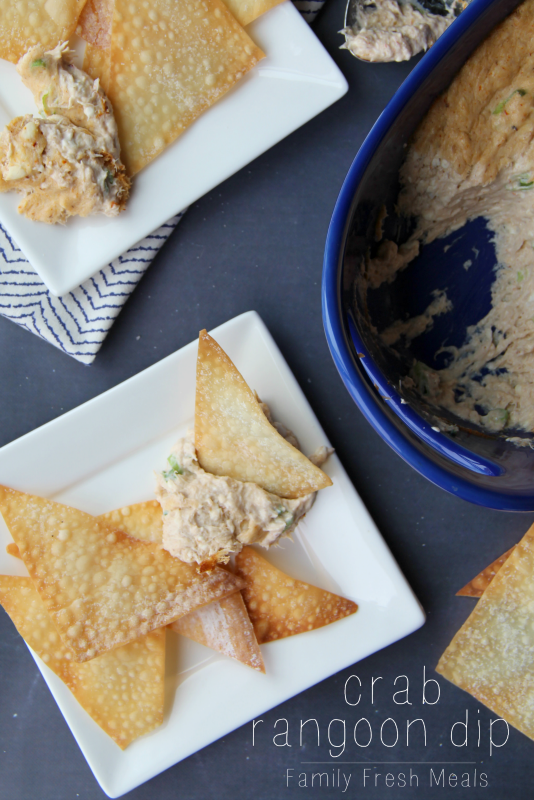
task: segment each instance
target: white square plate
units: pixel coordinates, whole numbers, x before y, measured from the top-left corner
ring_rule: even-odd
[[[101,216],[84,219],[71,219],[66,226],[51,226],[30,221],[17,213],[17,196],[13,193],[0,194],[0,221],[10,233],[52,294],[60,296],[72,290],[144,237],[340,98],[349,88],[345,78],[291,2],[287,0],[247,27],[247,32],[266,54],[266,58],[217,103],[207,111],[159,157],[134,178],[132,195],[125,211],[116,218]],[[37,112],[32,95],[22,84],[13,64],[0,60],[0,125],[4,125],[16,115]]]
[[[282,547],[268,551],[268,558],[291,575],[347,597],[359,603],[358,613],[324,628],[263,646],[266,676],[170,632],[167,641],[166,711],[163,726],[122,750],[85,713],[62,682],[34,655],[38,666],[102,789],[111,797],[120,796],[208,744],[314,684],[408,634],[424,624],[424,614],[336,456],[332,456],[325,467],[334,484],[320,493],[314,506],[298,529],[293,542],[284,539]],[[115,388],[1,449],[0,454],[0,483],[75,506],[94,514],[152,498],[153,469],[163,469],[170,447],[194,422],[196,341]],[[309,405],[263,322],[255,312],[248,312],[220,326],[213,333],[249,383],[272,408],[275,418],[292,428],[307,454],[328,442]],[[5,546],[11,538],[0,516],[0,573],[27,574],[21,561],[6,554]],[[44,463],[47,469],[31,468]]]

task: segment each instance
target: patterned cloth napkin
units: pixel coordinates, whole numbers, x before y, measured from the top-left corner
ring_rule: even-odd
[[[0,314],[39,336],[84,364],[91,364],[118,314],[158,251],[171,234],[185,212],[181,212],[73,291],[59,298],[51,295],[7,231],[0,224]],[[294,4],[309,24],[315,19],[325,0],[294,0]]]

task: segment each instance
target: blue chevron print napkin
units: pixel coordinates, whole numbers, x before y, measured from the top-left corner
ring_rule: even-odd
[[[0,224],[0,313],[23,327],[39,336],[85,364],[92,363],[104,339],[121,309],[154,257],[176,226],[183,214],[179,214],[73,291],[61,297],[52,296],[8,233]]]
[[[72,292],[59,298],[51,295],[7,231],[0,224],[0,314],[36,334],[84,364],[91,364],[118,314],[158,251],[173,231],[183,215],[183,211],[129,250]],[[295,5],[307,22],[312,22],[326,0],[294,0]]]

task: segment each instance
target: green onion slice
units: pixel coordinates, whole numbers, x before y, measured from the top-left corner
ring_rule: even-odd
[[[528,91],[520,88],[515,90],[506,98],[499,103],[496,107],[492,113],[495,115],[501,114],[507,104],[517,93],[521,97],[525,96]]]

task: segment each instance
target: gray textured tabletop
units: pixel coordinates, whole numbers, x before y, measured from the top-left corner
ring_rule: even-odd
[[[465,796],[501,800],[510,789],[516,798],[532,797],[534,744],[512,728],[507,744],[489,754],[489,722],[495,715],[441,678],[439,703],[422,706],[423,674],[432,679],[439,656],[473,606],[473,600],[455,597],[455,592],[487,564],[519,540],[534,516],[505,514],[472,506],[434,487],[398,458],[368,425],[349,397],[330,358],[322,328],[320,296],[323,248],[330,216],[345,173],[369,129],[413,64],[365,65],[339,49],[344,0],[329,0],[314,29],[350,82],[348,95],[194,205],[156,259],[120,315],[92,367],[85,367],[8,321],[0,317],[0,445],[4,445],[125,380],[194,339],[202,327],[210,329],[247,310],[255,309],[265,321],[326,431],[356,487],[427,613],[427,624],[416,633],[319,684],[263,716],[270,734],[252,747],[252,726],[247,724],[128,794],[134,800],[236,800],[336,796],[398,799]],[[0,610],[0,800],[93,800],[104,798],[28,651],[4,612]],[[347,743],[343,756],[331,759],[327,735],[330,720],[346,719]],[[321,747],[299,748],[299,721],[316,717],[322,733]],[[357,748],[351,733],[359,718],[369,719],[374,735],[369,748]],[[361,704],[353,708],[344,701],[344,684],[350,675],[358,675],[363,685]],[[307,773],[307,788],[298,784],[305,760],[325,761],[322,786]],[[380,726],[390,717],[399,725],[399,743],[392,748],[380,743]],[[468,712],[468,745],[454,748],[449,739],[452,723],[465,720]],[[272,733],[276,719],[288,719],[290,747],[273,744]],[[428,742],[415,735],[406,746],[406,721],[424,718]],[[410,682],[409,705],[392,695],[407,682],[397,676],[407,676]],[[429,787],[431,767],[440,784]],[[371,681],[377,678],[373,700],[371,704]],[[351,775],[347,791],[343,775]],[[287,769],[294,776],[287,786]],[[391,743],[385,726],[384,742]]]

